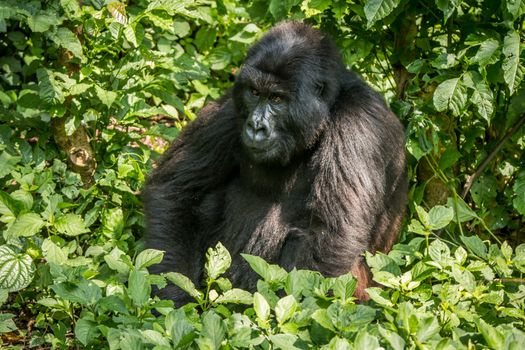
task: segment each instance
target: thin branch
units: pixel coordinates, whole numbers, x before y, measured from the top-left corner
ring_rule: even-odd
[[[520,117],[520,118],[517,122],[504,136],[498,143],[492,151],[484,160],[478,168],[473,174],[468,177],[463,189],[461,196],[464,200],[467,195],[469,191],[475,180],[477,180],[492,160],[501,149],[511,136],[519,130],[525,123],[525,112]]]

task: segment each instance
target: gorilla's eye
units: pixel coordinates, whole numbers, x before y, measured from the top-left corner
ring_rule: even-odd
[[[250,93],[254,96],[258,96],[260,95],[259,91],[253,88],[250,90]]]
[[[279,103],[282,101],[282,97],[278,95],[272,95],[269,97],[272,102]]]

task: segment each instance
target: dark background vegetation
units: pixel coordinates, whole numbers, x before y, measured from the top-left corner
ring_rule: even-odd
[[[525,343],[525,152],[524,33],[525,3],[521,0],[371,0],[153,1],[1,0],[0,11],[0,345],[8,349],[47,348],[171,349],[176,348],[223,349],[239,348],[412,349],[517,349]],[[375,276],[386,288],[370,290],[371,302],[356,305],[351,296],[356,282],[349,276],[327,279],[308,271],[287,272],[251,256],[245,257],[262,277],[255,294],[233,288],[221,275],[229,265],[229,254],[220,246],[210,250],[205,290],[199,290],[181,275],[154,276],[145,268],[161,260],[163,253],[142,249],[143,220],[140,195],[145,176],[168,144],[210,99],[216,99],[230,86],[248,48],[271,24],[286,19],[304,20],[332,35],[340,49],[345,63],[383,94],[406,127],[411,179],[409,214],[400,242],[389,255],[366,256]],[[153,284],[162,286],[166,277],[186,290],[196,299],[196,303],[176,310],[169,301],[148,298]]]

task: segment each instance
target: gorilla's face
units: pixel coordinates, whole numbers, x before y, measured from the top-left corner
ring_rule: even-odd
[[[322,131],[325,119],[328,114],[328,107],[321,97],[321,91],[315,83],[309,84],[305,81],[297,82],[293,77],[289,79],[280,78],[275,75],[250,66],[245,66],[237,79],[235,90],[235,96],[236,102],[240,109],[241,138],[245,153],[252,162],[259,164],[275,164],[286,165],[296,156],[313,145]]]
[[[241,138],[246,151],[252,160],[257,163],[271,163],[275,162],[286,163],[289,157],[286,150],[295,148],[293,133],[286,131],[285,122],[289,114],[289,100],[287,95],[282,91],[275,89],[266,89],[261,86],[252,86],[244,88],[242,97],[246,110],[246,118],[243,122],[241,133]]]
[[[233,91],[233,98],[238,112],[241,137],[245,153],[250,161],[259,164],[287,165],[303,152],[314,147],[326,124],[330,109],[335,100],[339,90],[340,73],[345,70],[334,46],[322,34],[303,25],[291,23],[285,29],[278,27],[271,31],[250,49],[244,65],[236,79]]]

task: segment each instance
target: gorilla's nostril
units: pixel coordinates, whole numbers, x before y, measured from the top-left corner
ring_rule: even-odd
[[[264,128],[258,128],[255,135],[255,141],[263,141],[268,138],[269,134],[268,129]]]

